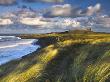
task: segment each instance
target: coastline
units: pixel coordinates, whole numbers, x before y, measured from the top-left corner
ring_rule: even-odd
[[[64,33],[57,34],[57,33],[38,35],[29,35],[31,36],[26,35],[21,37],[26,39],[30,37],[35,39],[39,39],[38,42],[35,42],[35,46],[36,44],[40,45],[40,48],[29,54],[25,56],[24,56],[20,59],[14,60],[0,66],[0,81],[3,82],[7,82],[7,78],[9,82],[10,81],[17,82],[23,81],[22,82],[45,82],[48,80],[50,82],[56,82],[56,78],[58,82],[61,76],[62,78],[65,77],[66,77],[66,81],[68,81],[68,78],[72,77],[77,78],[73,75],[77,74],[79,79],[81,80],[81,82],[83,81],[83,77],[81,76],[86,76],[87,74],[91,74],[86,70],[95,70],[91,76],[97,73],[99,71],[96,69],[103,71],[103,70],[99,67],[104,65],[105,67],[102,69],[106,68],[106,64],[108,67],[109,63],[109,59],[110,39],[110,34],[103,33],[89,32],[82,31],[78,31],[74,32]],[[73,82],[74,79],[70,78],[69,82]],[[92,69],[88,68],[92,65],[93,66]],[[70,74],[71,71],[74,74]],[[104,71],[104,72],[105,75],[106,71]],[[109,69],[106,70],[109,71]],[[92,80],[90,79],[89,79],[87,80]],[[62,79],[61,82],[63,82]],[[67,70],[70,69],[72,70]],[[80,72],[81,74],[78,73]]]
[[[0,53],[1,51],[0,58],[0,65],[2,65],[9,62],[14,60],[18,60],[22,58],[22,57],[27,55],[37,50],[40,46],[35,44],[35,42],[39,41],[35,39],[25,39],[27,40],[23,39],[21,39],[17,41],[11,41],[7,43],[7,45],[5,45],[5,44],[0,46]]]

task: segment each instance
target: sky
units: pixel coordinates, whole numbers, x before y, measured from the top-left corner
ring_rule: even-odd
[[[77,7],[77,9],[83,9],[83,13],[85,10],[86,12],[89,6],[89,8],[92,7],[93,8],[96,4],[100,4],[100,7],[101,11],[108,13],[110,12],[109,9],[110,11],[110,4],[109,6],[110,0],[4,0],[0,0],[0,10],[1,12],[7,10],[17,10],[15,9],[19,6],[25,5],[32,8],[36,9],[40,9],[49,8],[53,5],[66,4],[70,4],[70,5],[73,9]],[[8,5],[4,5],[6,2]],[[95,9],[91,10],[94,11],[94,10]],[[16,1],[16,3],[14,2]],[[10,6],[9,3],[10,4],[11,4]],[[13,3],[13,6],[12,4]]]
[[[34,9],[34,10],[41,10],[41,11],[45,9],[45,12],[43,12],[43,16],[48,18],[49,17],[50,18],[50,17],[59,17],[60,16],[60,17],[73,17],[73,18],[78,18],[78,17],[86,17],[87,16],[87,17],[90,16],[90,17],[93,16],[93,17],[100,14],[105,14],[106,13],[109,14],[109,16],[110,16],[110,6],[109,3],[110,3],[110,0],[16,0],[16,4],[15,1],[12,0],[12,3],[9,4],[9,2],[8,2],[8,5],[6,5],[7,4],[7,1],[9,1],[9,0],[0,0],[0,4],[2,4],[2,5],[0,5],[0,15],[3,13],[4,14],[4,12],[10,12],[10,11],[14,11],[15,12],[16,10],[19,9],[19,8],[22,9],[23,6],[26,6],[27,8],[30,8],[31,7],[32,9]],[[107,23],[108,26],[107,27],[106,29],[108,29],[109,26],[110,25],[109,21],[106,21],[106,20],[110,19],[110,17],[108,19],[100,20],[101,22],[104,22],[105,25]],[[6,4],[4,5],[4,4],[2,4],[2,3],[5,3],[5,2],[3,2],[1,3],[1,1],[6,1]],[[5,13],[6,15],[7,13]],[[31,32],[33,32],[33,30]],[[110,29],[109,30],[110,31]],[[11,1],[11,0],[10,1]],[[12,3],[13,3],[13,4]],[[83,18],[82,19],[83,19]],[[92,24],[92,23],[91,23]],[[8,29],[8,28],[7,28]],[[32,28],[31,28],[32,29]],[[104,29],[105,29],[105,28]],[[13,29],[14,30],[14,29]],[[27,29],[26,29],[27,30]],[[6,31],[7,31],[7,30]],[[108,30],[107,31],[108,31]],[[2,32],[2,31],[1,31]]]
[[[13,11],[17,10],[17,8],[24,6],[24,5],[29,8],[30,6],[32,9],[39,10],[44,10],[42,9],[49,10],[43,15],[46,17],[64,16],[76,17],[77,16],[89,16],[99,13],[97,14],[101,13],[105,13],[110,14],[110,4],[109,6],[110,0],[0,0],[0,10],[1,14],[3,12]]]

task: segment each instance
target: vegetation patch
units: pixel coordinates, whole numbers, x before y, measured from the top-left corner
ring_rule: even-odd
[[[27,56],[26,56],[19,60],[14,60],[10,62],[0,66],[0,82],[110,82],[110,34],[101,33],[87,32],[70,32],[68,33],[54,34],[28,35],[22,35],[22,38],[30,38],[28,37],[35,38],[39,38],[39,42],[35,43],[42,45],[41,49],[32,53]]]

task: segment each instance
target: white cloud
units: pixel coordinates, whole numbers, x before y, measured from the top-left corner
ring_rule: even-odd
[[[67,16],[71,15],[72,8],[71,5],[67,4],[63,4],[65,5],[56,5],[51,8],[51,15],[56,16]]]
[[[89,6],[87,9],[87,10],[86,14],[89,15],[89,16],[94,14],[100,11],[101,9],[101,4],[97,3],[99,4],[97,4],[94,6]]]

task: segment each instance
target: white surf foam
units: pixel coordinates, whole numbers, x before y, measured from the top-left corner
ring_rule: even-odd
[[[0,65],[1,65],[12,60],[18,59],[28,54],[33,52],[40,47],[38,46],[40,45],[35,45],[31,44],[33,43],[38,40],[32,39],[18,39],[20,40],[16,39],[17,40],[13,39],[13,40],[5,41],[7,42],[3,41],[5,42],[0,42]],[[4,38],[3,35],[2,38]]]

